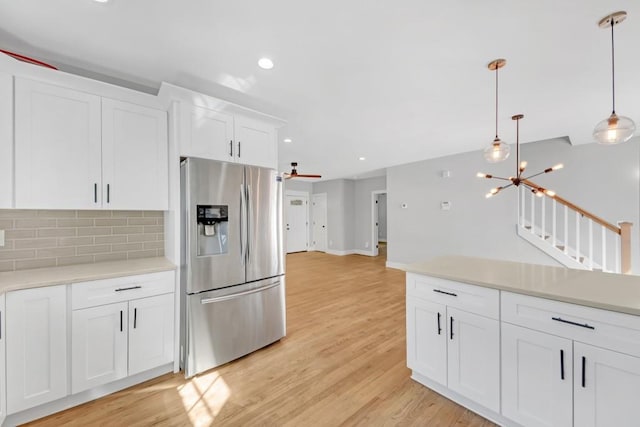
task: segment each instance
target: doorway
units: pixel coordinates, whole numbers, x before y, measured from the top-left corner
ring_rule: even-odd
[[[321,193],[312,195],[312,250],[326,252],[327,248],[327,238],[328,234],[327,223],[327,193]]]
[[[286,243],[287,253],[300,252],[308,250],[309,223],[308,219],[309,215],[309,197],[308,193],[304,192],[286,191],[285,196],[285,221]]]
[[[372,228],[371,232],[372,236],[372,256],[384,256],[386,259],[387,251],[387,195],[386,190],[372,191],[372,202],[371,206],[372,218]]]

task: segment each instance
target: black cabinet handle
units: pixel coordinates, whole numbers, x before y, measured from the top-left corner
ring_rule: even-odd
[[[233,142],[231,139],[229,145],[230,149],[229,153],[230,157],[233,157]]]
[[[241,141],[238,141],[238,158],[242,157],[241,156]]]
[[[564,359],[564,350],[561,349],[560,352],[560,360],[561,376],[561,380],[564,380],[565,378]]]
[[[133,328],[135,329],[137,326],[137,308],[134,308],[134,321]]]
[[[583,324],[563,319],[559,317],[552,317],[552,320],[568,324],[585,328],[593,330],[595,330],[595,327],[590,325],[586,323]]]
[[[107,184],[107,203],[110,203],[110,184]]]
[[[450,320],[450,340],[453,340],[454,333],[453,331],[453,327],[454,319],[451,315]]]
[[[120,331],[123,332],[123,312],[124,311],[120,310]]]
[[[139,285],[137,285],[135,286],[123,288],[119,288],[115,289],[115,292],[127,291],[130,290],[139,289],[142,287]]]
[[[586,357],[582,356],[582,380],[581,384],[583,388],[586,388]]]
[[[433,289],[434,292],[451,296],[457,297],[457,294],[440,290],[438,289]]]
[[[97,183],[94,183],[94,203],[97,203]]]
[[[439,311],[437,314],[437,323],[438,335],[441,335],[442,328],[441,327],[441,314]]]

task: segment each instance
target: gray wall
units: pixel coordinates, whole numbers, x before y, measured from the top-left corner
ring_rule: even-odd
[[[379,241],[387,241],[387,194],[378,194],[378,237]],[[386,176],[385,178],[385,186],[386,184]]]
[[[435,159],[389,168],[387,173],[388,207],[388,261],[392,263],[408,263],[428,259],[438,255],[455,254],[556,265],[555,261],[517,236],[515,229],[517,210],[516,191],[509,189],[490,199],[484,196],[490,188],[496,186],[496,181],[476,178],[478,171],[509,177],[515,173],[515,159],[510,157],[506,162],[496,165],[487,164],[479,151]],[[636,139],[625,144],[607,147],[594,144],[572,146],[563,140],[548,141],[523,145],[521,158],[528,161],[528,171],[536,172],[560,162],[565,164],[565,169],[535,178],[536,183],[555,190],[561,196],[610,222],[625,220],[634,222],[633,243],[633,263],[635,272],[640,271],[638,245],[640,225],[638,210],[640,205],[639,164],[640,151],[638,143]],[[451,211],[441,210],[439,204],[444,201],[450,201]],[[443,169],[451,172],[449,179],[440,177]],[[408,204],[406,210],[401,207],[402,203]]]
[[[304,181],[299,179],[289,179],[284,181],[284,190],[303,191],[312,194],[313,183],[308,181]]]
[[[354,246],[348,249],[366,251],[371,251],[372,227],[371,218],[372,220],[372,191],[386,190],[386,177],[374,177],[374,178],[355,180],[355,209],[353,227],[355,233]]]
[[[327,193],[327,224],[328,230],[327,243],[329,251],[347,251],[353,249],[354,237],[355,206],[354,201],[354,180],[334,180],[318,182],[313,184],[313,194]]]

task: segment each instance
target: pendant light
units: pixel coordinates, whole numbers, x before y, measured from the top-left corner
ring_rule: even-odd
[[[488,64],[488,69],[495,72],[495,77],[496,81],[495,86],[495,107],[496,111],[495,130],[495,138],[491,145],[484,150],[484,156],[485,160],[491,163],[495,163],[503,161],[509,157],[510,151],[510,146],[498,138],[498,70],[506,65],[506,59],[496,59]]]
[[[624,21],[627,15],[625,11],[619,11],[611,14],[601,19],[598,25],[602,28],[611,30],[611,54],[612,76],[612,113],[608,118],[598,123],[593,132],[594,137],[598,143],[609,145],[625,142],[631,138],[635,131],[635,124],[631,118],[617,115],[615,111],[615,61],[614,38],[614,26]]]
[[[563,164],[558,164],[552,167],[547,168],[540,172],[526,177],[522,177],[527,165],[526,161],[520,162],[519,145],[519,121],[525,116],[521,114],[512,116],[512,120],[516,121],[516,175],[508,178],[494,176],[489,174],[479,173],[476,175],[480,178],[495,179],[508,182],[508,184],[492,188],[486,195],[487,199],[497,194],[501,191],[505,189],[513,186],[517,187],[522,185],[529,189],[539,197],[546,195],[553,198],[556,194],[551,190],[546,189],[530,181],[531,178],[563,168]]]

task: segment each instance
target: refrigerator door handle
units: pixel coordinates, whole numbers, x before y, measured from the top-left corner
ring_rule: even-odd
[[[251,186],[247,184],[247,218],[248,216],[247,225],[247,236],[246,240],[247,248],[247,263],[248,265],[251,255],[251,232],[252,232],[251,228],[251,224],[254,224],[253,206],[252,201]]]
[[[277,282],[254,289],[237,293],[235,294],[227,295],[218,297],[201,299],[201,304],[207,304],[225,301],[260,292],[273,288],[280,285],[282,283],[278,280]]]
[[[245,189],[243,183],[240,186],[240,219],[239,224],[240,232],[239,230],[240,239],[241,261],[242,265],[245,265],[246,258],[247,242],[247,238],[245,234],[245,229],[247,222],[245,207],[246,202],[245,199],[246,198]]]

